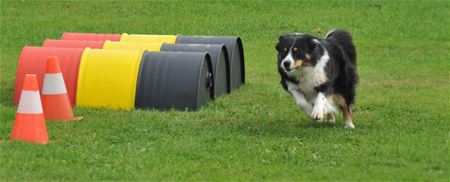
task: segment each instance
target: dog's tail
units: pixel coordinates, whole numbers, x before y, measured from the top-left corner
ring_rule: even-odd
[[[354,43],[353,45],[353,40],[351,34],[348,32],[344,30],[338,29],[332,29],[325,35],[325,39],[334,39],[340,44],[350,60],[352,66],[356,68],[356,49]]]

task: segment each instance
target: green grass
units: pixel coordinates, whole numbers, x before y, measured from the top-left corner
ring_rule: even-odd
[[[83,181],[88,179],[103,180],[202,180],[227,181],[294,180],[429,181],[449,181],[449,144],[450,86],[449,82],[450,54],[450,1],[290,1],[282,2],[256,1],[208,2],[80,1],[70,2],[48,1],[13,1],[1,0],[0,103],[1,114],[0,131],[0,181],[44,180],[66,180]],[[86,117],[82,123],[46,123],[52,144],[40,145],[9,141],[16,110],[12,103],[16,67],[19,54],[24,45],[41,45],[45,38],[58,39],[63,31],[82,32],[207,35],[240,35],[244,42],[247,84],[230,95],[222,97],[195,112],[137,110],[127,112],[76,108],[74,113]],[[291,96],[280,88],[274,47],[279,34],[290,32],[312,32],[321,36],[334,27],[342,27],[352,32],[358,50],[360,81],[354,115],[356,130],[344,129],[341,115],[336,125],[316,125],[297,109]]]

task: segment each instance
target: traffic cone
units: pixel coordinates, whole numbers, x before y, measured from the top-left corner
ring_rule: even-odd
[[[44,79],[42,93],[42,102],[44,113],[46,119],[62,121],[80,121],[83,117],[74,117],[72,109],[67,92],[64,80],[61,71],[57,57],[53,56],[47,58],[46,72],[44,76]]]
[[[35,74],[26,74],[25,77],[20,97],[17,111],[11,136],[11,140],[18,140],[43,144],[48,143],[48,137],[45,120],[41,103],[37,79]]]

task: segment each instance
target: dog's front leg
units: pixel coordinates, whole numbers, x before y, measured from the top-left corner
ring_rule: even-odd
[[[314,103],[314,106],[311,115],[312,118],[318,121],[322,121],[324,117],[325,114],[332,113],[336,111],[334,107],[329,103],[326,97],[323,92],[319,92]]]
[[[289,92],[291,92],[295,99],[296,103],[297,106],[303,109],[304,112],[308,115],[310,115],[313,109],[312,105],[309,103],[307,101],[304,95],[300,92],[296,90],[292,90]]]
[[[324,116],[325,111],[324,107],[326,100],[326,99],[323,93],[321,92],[319,92],[314,103],[314,107],[312,111],[311,116],[312,118],[318,121],[322,121],[322,120]]]

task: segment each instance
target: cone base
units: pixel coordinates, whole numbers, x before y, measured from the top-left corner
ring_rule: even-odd
[[[45,144],[48,143],[48,136],[45,122],[44,115],[42,114],[26,114],[16,113],[16,117],[13,128],[11,136],[11,140],[13,141],[17,140],[18,141],[23,141],[28,142]]]
[[[74,116],[73,118],[67,119],[51,119],[45,118],[48,119],[47,122],[79,122],[83,120],[85,118],[82,116]]]
[[[82,116],[77,116],[73,117],[70,121],[73,121],[78,122],[84,119],[84,117]]]

